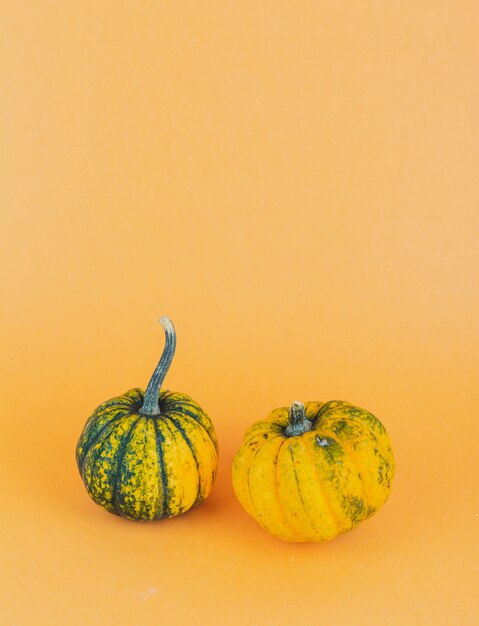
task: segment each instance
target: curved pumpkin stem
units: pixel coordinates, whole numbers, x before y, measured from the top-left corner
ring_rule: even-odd
[[[304,404],[295,400],[289,410],[289,422],[285,430],[285,434],[288,436],[298,436],[312,429],[312,422],[306,418],[306,414]]]
[[[166,315],[159,320],[162,325],[165,333],[165,345],[160,360],[157,365],[149,382],[146,390],[143,403],[139,411],[140,414],[150,416],[156,416],[160,415],[159,402],[159,392],[164,379],[168,371],[174,356],[176,347],[176,333],[173,325],[171,321]]]

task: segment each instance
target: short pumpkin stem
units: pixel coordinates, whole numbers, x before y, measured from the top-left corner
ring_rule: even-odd
[[[176,347],[176,333],[173,325],[171,321],[166,315],[159,320],[162,325],[165,333],[165,345],[160,360],[157,365],[149,382],[146,390],[143,403],[139,411],[140,414],[150,416],[156,416],[160,415],[159,400],[159,392],[164,379],[168,371],[174,356]]]
[[[285,434],[288,436],[298,436],[312,429],[312,422],[306,418],[306,414],[304,404],[295,400],[289,410],[289,422],[285,430]]]

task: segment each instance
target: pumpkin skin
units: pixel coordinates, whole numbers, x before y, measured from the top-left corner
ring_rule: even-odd
[[[204,411],[187,394],[164,391],[159,393],[160,416],[156,417],[138,414],[145,394],[142,389],[131,389],[124,394],[101,404],[87,422],[77,445],[77,464],[88,493],[95,502],[110,512],[134,520],[152,520],[179,515],[202,501],[208,496],[215,478],[217,465],[217,441],[213,425]]]
[[[352,529],[377,511],[389,497],[395,466],[390,440],[382,423],[369,412],[345,401],[294,403],[292,410],[285,407],[274,410],[267,418],[252,425],[246,432],[243,442],[234,459],[232,476],[234,490],[242,506],[264,529],[283,540],[295,542],[315,542],[326,541]],[[301,419],[294,425],[291,416],[294,405],[304,412]]]
[[[88,493],[95,502],[108,511],[131,520],[156,520],[182,514],[205,499],[209,494],[216,475],[218,453],[217,438],[211,420],[199,405],[187,394],[159,389],[173,357],[175,346],[174,328],[168,318],[162,318],[167,334],[165,349],[146,392],[137,387],[99,405],[85,424],[76,448],[76,458],[79,471]]]

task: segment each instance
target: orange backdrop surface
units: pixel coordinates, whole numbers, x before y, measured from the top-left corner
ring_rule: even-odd
[[[0,1],[1,56],[1,341],[2,421],[0,445],[1,513],[0,622],[12,626],[286,625],[351,624],[471,626],[478,621],[478,333],[479,11],[475,1],[346,2],[42,1]],[[267,534],[241,510],[231,488],[231,462],[246,427],[273,409],[296,400],[344,399],[369,409],[385,423],[393,443],[398,468],[390,499],[379,513],[352,532],[325,544],[287,544]],[[220,472],[209,500],[180,518],[147,524],[129,522],[106,513],[89,499],[75,466],[74,447],[86,419],[97,404],[132,387],[145,385],[164,344],[157,318],[166,313],[176,322],[179,349],[165,387],[190,393],[214,419],[220,442]]]

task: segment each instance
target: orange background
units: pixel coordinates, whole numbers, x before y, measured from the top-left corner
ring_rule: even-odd
[[[1,264],[2,284],[1,341],[2,383],[0,604],[3,624],[65,626],[188,624],[232,626],[310,624],[472,625],[478,618],[478,326],[479,12],[475,1],[333,2],[41,1],[1,1]],[[390,500],[374,518],[328,544],[287,544],[268,535],[240,509],[230,485],[230,464],[247,425],[294,400],[347,399],[381,417],[392,438],[398,468]],[[145,386],[163,347],[159,315],[170,314],[178,331],[178,351],[165,387],[190,393],[209,412],[218,431],[221,458],[218,478],[208,502],[184,517],[151,524],[136,524],[109,515],[90,501],[77,472],[73,451],[85,420],[97,404],[134,386]]]

